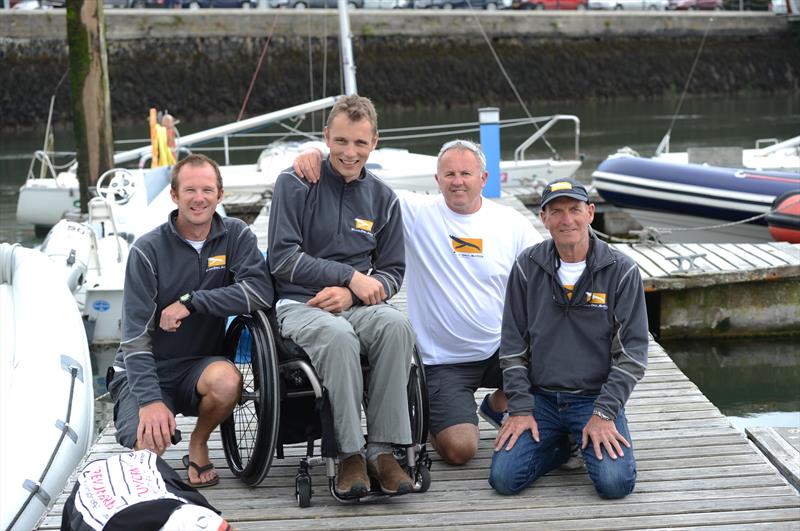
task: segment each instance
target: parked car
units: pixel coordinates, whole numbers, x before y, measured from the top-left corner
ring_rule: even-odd
[[[512,8],[525,10],[534,9],[540,10],[544,9],[553,10],[583,10],[587,8],[587,0],[512,0]]]
[[[666,10],[669,5],[669,0],[588,0],[588,9],[607,10]]]
[[[669,0],[670,4],[668,9],[675,10],[722,10],[724,7],[723,0]]]
[[[286,5],[286,7],[298,9],[313,8],[322,8],[335,9],[338,7],[337,0],[289,0]],[[351,8],[364,8],[364,0],[347,0],[347,5]]]
[[[258,0],[175,0],[175,4],[181,3],[182,7],[191,9],[208,8],[253,8],[258,7]],[[166,2],[169,0],[163,0]]]
[[[511,0],[469,0],[469,2],[466,0],[414,0],[413,8],[420,9],[428,8],[441,9],[476,9],[489,10],[506,9],[511,7]]]

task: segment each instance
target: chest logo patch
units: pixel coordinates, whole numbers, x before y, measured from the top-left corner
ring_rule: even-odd
[[[354,225],[353,230],[365,233],[372,234],[373,227],[374,223],[373,221],[359,218],[354,218]]]
[[[226,255],[218,255],[216,256],[212,256],[208,258],[207,265],[207,269],[214,269],[224,267],[226,264]]]
[[[587,303],[595,305],[606,305],[606,293],[591,292],[587,292]]]
[[[468,255],[483,255],[483,238],[468,238],[449,235],[451,243],[452,250],[454,253]]]

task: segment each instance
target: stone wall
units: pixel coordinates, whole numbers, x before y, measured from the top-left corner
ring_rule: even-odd
[[[689,86],[690,94],[727,94],[751,91],[780,92],[800,89],[800,48],[786,21],[774,16],[717,14],[709,24],[709,16],[695,13],[671,14],[524,13],[480,14],[479,20],[508,73],[525,101],[621,98],[653,98],[680,93],[704,35],[708,32],[695,74]],[[204,12],[173,13],[120,10],[106,14],[113,121],[143,120],[151,105],[180,116],[237,116],[267,37],[272,37],[246,110],[249,116],[312,100],[309,71],[313,72],[313,98],[334,94],[340,92],[339,55],[335,13],[322,11],[303,14],[291,11],[245,13],[225,11],[218,15]],[[359,11],[351,16],[360,93],[370,96],[379,106],[502,105],[516,100],[471,16],[444,13],[391,13]],[[4,129],[44,124],[50,97],[68,66],[63,12],[56,10],[47,13],[0,15],[0,110]],[[69,120],[67,82],[58,89],[57,121]]]

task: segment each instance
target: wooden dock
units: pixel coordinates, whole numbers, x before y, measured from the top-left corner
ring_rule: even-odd
[[[245,530],[280,529],[442,529],[450,527],[500,529],[635,529],[712,527],[719,529],[798,529],[800,525],[800,495],[692,384],[656,342],[651,342],[647,375],[636,388],[626,408],[637,460],[638,476],[635,492],[623,500],[607,501],[597,497],[585,470],[552,472],[517,496],[505,497],[495,494],[487,482],[495,430],[481,422],[481,446],[475,459],[461,468],[445,464],[433,451],[432,482],[430,492],[343,506],[329,496],[322,466],[312,470],[315,492],[310,509],[298,509],[294,497],[294,475],[302,446],[293,448],[284,461],[275,460],[267,478],[261,486],[248,489],[225,468],[225,459],[218,436],[210,442],[212,459],[220,468],[221,484],[202,492],[237,529]],[[100,459],[124,450],[115,443],[112,426],[103,431],[86,460]],[[164,454],[169,463],[185,475],[180,459],[187,451],[186,441]],[[58,529],[65,492],[39,529]],[[185,440],[192,429],[189,419],[178,420]],[[483,389],[476,393],[476,401],[483,398]]]
[[[635,491],[624,500],[602,501],[596,494],[584,469],[569,472],[553,471],[517,496],[504,497],[496,494],[487,483],[495,430],[481,421],[481,441],[477,456],[465,466],[448,466],[432,451],[432,484],[428,493],[378,499],[368,503],[340,505],[328,493],[323,467],[313,468],[314,494],[311,508],[298,509],[294,496],[294,476],[303,445],[290,448],[284,461],[275,460],[264,484],[249,489],[228,471],[218,435],[210,443],[212,460],[217,464],[221,478],[219,485],[201,492],[239,530],[294,529],[444,529],[456,526],[466,529],[648,529],[671,528],[800,530],[800,495],[676,366],[657,342],[650,340],[648,370],[625,407],[637,461],[638,477]],[[124,450],[115,443],[113,427],[105,428],[86,460],[104,458]],[[57,529],[70,484],[42,523],[40,529]],[[188,452],[185,441],[167,451],[164,458],[183,475],[181,456]],[[193,422],[180,417],[179,426],[186,442]],[[406,295],[402,290],[393,302],[404,309]],[[263,229],[254,227],[264,245],[267,225],[261,220]],[[476,392],[476,405],[487,391]],[[540,222],[531,220],[543,231]]]

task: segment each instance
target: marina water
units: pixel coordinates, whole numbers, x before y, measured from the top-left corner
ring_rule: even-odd
[[[664,346],[676,363],[713,403],[740,429],[751,426],[800,426],[800,344],[796,338],[739,340],[685,340],[665,342]],[[689,147],[734,146],[749,148],[760,138],[785,139],[800,134],[800,93],[792,94],[702,98],[686,100],[673,128],[671,151],[684,151]],[[651,156],[672,120],[676,99],[650,101],[576,102],[529,104],[533,115],[576,114],[581,120],[581,151],[586,157],[577,177],[588,182],[591,173],[606,156],[624,146],[629,146],[644,156]],[[37,243],[32,226],[17,225],[15,218],[16,194],[25,177],[33,150],[42,148],[43,129],[24,133],[0,132],[0,242],[20,242],[31,247]],[[413,109],[379,109],[381,129],[426,125],[477,122],[477,106],[466,109],[427,108]],[[451,137],[435,137],[389,140],[406,133],[385,131],[381,136],[380,147],[404,147],[412,151],[435,155],[443,142]],[[501,129],[503,158],[512,158],[514,149],[532,133],[528,126]],[[114,134],[117,142],[148,137],[145,108],[139,125],[115,125]],[[546,135],[551,144],[566,158],[572,148],[572,130],[566,124]],[[183,122],[178,126],[183,135],[220,124],[195,121],[193,116],[181,116],[179,110],[169,110]],[[70,128],[56,124],[55,147],[57,151],[72,151],[74,147]],[[255,162],[259,151],[233,151],[231,163]],[[301,129],[321,132],[324,116],[318,113],[307,118]],[[501,119],[526,116],[519,106],[507,106],[500,109]],[[686,233],[686,241],[705,242],[717,235],[701,232]],[[526,153],[528,157],[549,157],[549,152],[540,147]],[[244,143],[263,146],[269,138],[248,138]],[[223,154],[212,149],[194,149],[221,160]],[[148,143],[144,141],[119,145],[117,149],[136,147]],[[458,136],[478,140],[477,130]],[[266,130],[277,133],[285,129]]]

